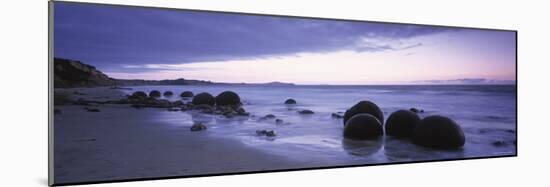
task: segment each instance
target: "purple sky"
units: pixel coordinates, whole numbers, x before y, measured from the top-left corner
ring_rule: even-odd
[[[380,84],[449,81],[479,81],[483,82],[515,80],[515,32],[411,25],[323,20],[202,12],[55,2],[54,13],[54,56],[73,59],[93,65],[110,76],[117,78],[167,79],[182,78],[209,80],[220,82],[261,82],[282,81],[309,84]]]

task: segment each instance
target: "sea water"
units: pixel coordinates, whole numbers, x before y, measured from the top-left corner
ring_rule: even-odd
[[[236,139],[255,149],[307,163],[312,167],[354,164],[367,164],[481,157],[516,155],[516,85],[399,85],[377,86],[337,86],[323,85],[313,86],[229,85],[186,86],[136,86],[124,91],[128,94],[134,91],[149,91],[154,90],[174,92],[174,96],[165,98],[169,100],[180,100],[179,94],[184,91],[191,91],[195,93],[207,92],[215,96],[223,91],[230,90],[239,94],[245,110],[250,113],[250,117],[242,117],[226,118],[220,115],[203,114],[195,111],[179,112],[163,112],[157,119],[173,126],[190,126],[196,122],[202,122],[208,126],[207,135],[213,138],[227,138]],[[383,136],[380,140],[358,142],[344,140],[342,133],[344,120],[331,117],[331,113],[342,113],[361,100],[368,100],[377,104],[383,112],[386,121],[391,112],[414,107],[425,111],[419,114],[422,118],[431,115],[443,115],[452,119],[463,128],[466,139],[463,149],[453,150],[435,150],[414,145],[409,140]],[[278,134],[274,137],[257,136],[256,130],[273,130]],[[266,114],[272,114],[284,122],[276,124],[275,119],[261,120]],[[285,105],[284,101],[290,97],[297,101],[296,105]],[[304,109],[312,110],[315,114],[303,115],[297,112]]]

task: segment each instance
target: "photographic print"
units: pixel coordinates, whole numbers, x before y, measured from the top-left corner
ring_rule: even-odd
[[[517,155],[516,31],[426,25],[281,16],[66,2],[50,2],[51,56],[50,60],[51,134],[51,178],[56,185],[277,171],[498,157]]]

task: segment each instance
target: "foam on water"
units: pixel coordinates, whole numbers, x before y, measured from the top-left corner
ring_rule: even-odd
[[[208,127],[208,136],[238,139],[247,145],[266,152],[283,156],[315,164],[364,163],[394,162],[488,156],[511,155],[515,154],[516,100],[515,86],[315,86],[286,86],[216,85],[214,86],[138,86],[124,92],[160,90],[158,91],[174,91],[174,96],[165,99],[179,100],[179,94],[184,91],[191,91],[195,93],[208,92],[215,96],[225,90],[230,90],[238,93],[243,101],[245,110],[251,113],[252,117],[237,117],[229,119],[222,116],[203,114],[192,111],[182,112],[163,112],[158,120],[166,121],[175,126],[189,126],[198,121],[205,123]],[[342,112],[361,100],[370,100],[382,108],[386,119],[390,113],[400,109],[419,108],[427,111],[420,116],[438,114],[448,116],[456,121],[465,131],[466,143],[463,149],[450,151],[439,151],[416,146],[409,141],[387,137],[369,143],[345,142],[342,136],[343,124],[342,119],[332,119],[331,113]],[[275,130],[278,135],[273,138],[256,136],[256,130]],[[268,114],[272,114],[283,120],[284,124],[276,124],[275,119],[261,120],[259,118]],[[298,105],[288,106],[282,103],[289,98],[297,99]],[[314,115],[301,115],[296,112],[304,109],[314,110]],[[497,146],[495,142],[503,143]]]

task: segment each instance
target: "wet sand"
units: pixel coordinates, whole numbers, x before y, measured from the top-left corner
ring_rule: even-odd
[[[135,109],[125,105],[106,104],[99,106],[87,106],[91,108],[97,108],[101,112],[87,112],[83,106],[71,105],[55,106],[62,112],[54,117],[55,149],[55,183],[82,182],[100,180],[107,180],[190,175],[239,172],[284,169],[300,167],[305,167],[305,163],[298,163],[280,156],[267,154],[249,147],[238,141],[225,138],[218,138],[210,136],[208,131],[193,132],[189,130],[190,126],[173,127],[153,119],[158,113],[167,112],[162,109]],[[96,100],[114,98],[121,96],[116,90],[100,89],[86,89],[81,93],[93,93]],[[91,99],[91,96],[73,94],[72,97]],[[68,93],[73,90],[63,90]]]

